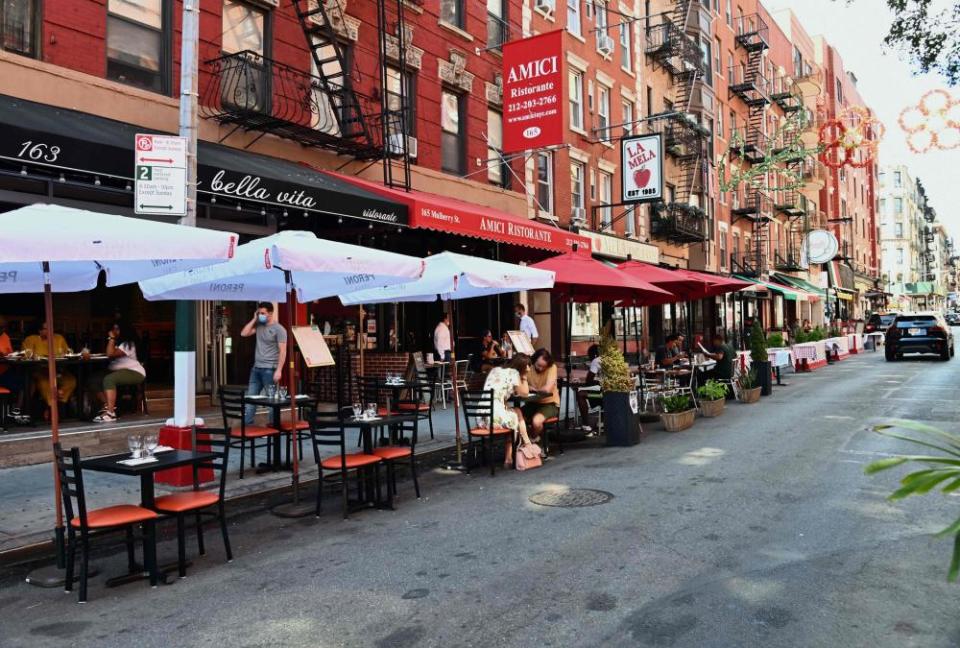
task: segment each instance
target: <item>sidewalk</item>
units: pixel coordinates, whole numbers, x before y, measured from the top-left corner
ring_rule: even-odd
[[[55,518],[52,468],[50,463],[0,469],[0,553],[51,540]],[[125,476],[94,472],[83,472],[88,506],[97,507],[140,501],[139,481]],[[246,466],[243,481],[238,478],[240,450],[232,449],[230,461],[231,469],[227,475],[226,495],[228,499],[285,487],[291,485],[291,471],[274,472],[258,475]],[[438,408],[433,414],[435,439],[431,440],[428,425],[423,421],[418,430],[417,455],[455,447],[455,431],[452,405],[445,410]],[[317,469],[309,443],[305,442],[302,462],[300,468],[301,484],[317,479]],[[315,487],[311,483],[302,492],[310,501],[315,495]],[[348,430],[348,452],[358,432]],[[221,424],[220,417],[207,417],[207,424],[213,426]],[[156,487],[158,496],[172,490],[158,483]],[[257,462],[266,461],[266,451],[261,449],[257,454]],[[95,456],[97,452],[84,450],[83,456]],[[336,453],[327,450],[322,458]],[[49,435],[45,443],[49,452]]]

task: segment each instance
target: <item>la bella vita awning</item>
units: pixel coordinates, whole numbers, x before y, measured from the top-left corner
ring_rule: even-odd
[[[405,191],[355,177],[329,171],[317,170],[322,173],[350,183],[406,206],[409,212],[409,226],[530,247],[561,253],[576,249],[588,255],[591,250],[591,239],[566,230],[488,207],[445,196],[417,190]]]

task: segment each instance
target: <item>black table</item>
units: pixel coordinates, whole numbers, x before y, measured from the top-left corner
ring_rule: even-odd
[[[215,455],[210,452],[199,452],[187,450],[174,450],[156,454],[157,461],[131,466],[122,464],[117,462],[131,458],[129,453],[116,454],[82,460],[80,464],[82,470],[124,475],[140,478],[141,490],[141,506],[152,510],[155,503],[154,478],[156,472],[167,469],[197,464],[215,459]],[[109,579],[106,584],[111,587],[149,577],[138,566],[132,565],[129,574]],[[178,569],[178,564],[161,565],[158,571],[165,582],[166,573]]]
[[[415,421],[418,414],[412,413],[410,414],[394,414],[368,419],[358,419],[351,417],[343,419],[343,428],[348,429],[360,429],[364,453],[371,454],[374,448],[373,430],[383,427],[390,427],[403,423]],[[374,471],[368,468],[365,480],[366,484],[364,491],[366,496],[360,504],[377,506],[380,504],[371,496],[375,492],[374,485]],[[392,509],[392,494],[389,499]],[[391,492],[388,485],[387,493]]]
[[[387,411],[392,411],[392,409],[400,399],[400,392],[404,390],[411,390],[419,388],[423,383],[415,380],[405,380],[390,382],[385,379],[378,379],[376,381],[378,391],[390,391],[390,400],[386,405]]]
[[[244,396],[244,403],[259,406],[264,406],[271,409],[271,427],[281,431],[282,415],[282,408],[291,406],[292,402],[290,397],[281,398],[277,397],[273,398],[257,395],[259,396]],[[257,469],[257,473],[274,472],[285,470],[293,470],[289,456],[285,465],[281,460],[281,434],[274,436],[273,463],[260,463]],[[297,408],[315,403],[315,399],[305,394],[296,395]],[[295,434],[291,433],[293,443]]]

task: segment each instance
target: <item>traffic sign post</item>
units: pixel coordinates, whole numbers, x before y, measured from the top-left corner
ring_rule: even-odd
[[[135,139],[135,213],[146,215],[169,215],[184,216],[187,212],[187,141],[185,137],[150,134],[136,134]]]

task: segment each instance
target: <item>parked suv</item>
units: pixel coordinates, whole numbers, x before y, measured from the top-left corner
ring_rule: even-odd
[[[946,322],[941,314],[925,312],[900,314],[896,316],[893,323],[886,332],[885,345],[886,360],[891,361],[901,358],[904,353],[921,353],[938,354],[942,360],[949,360],[954,354],[954,342],[951,328]]]
[[[955,325],[960,325],[960,313],[953,311],[949,311],[951,312],[947,312],[945,318],[947,323],[952,326]]]
[[[898,313],[892,312],[890,313],[875,313],[870,316],[865,325],[864,333],[885,332],[887,329],[893,322]]]

